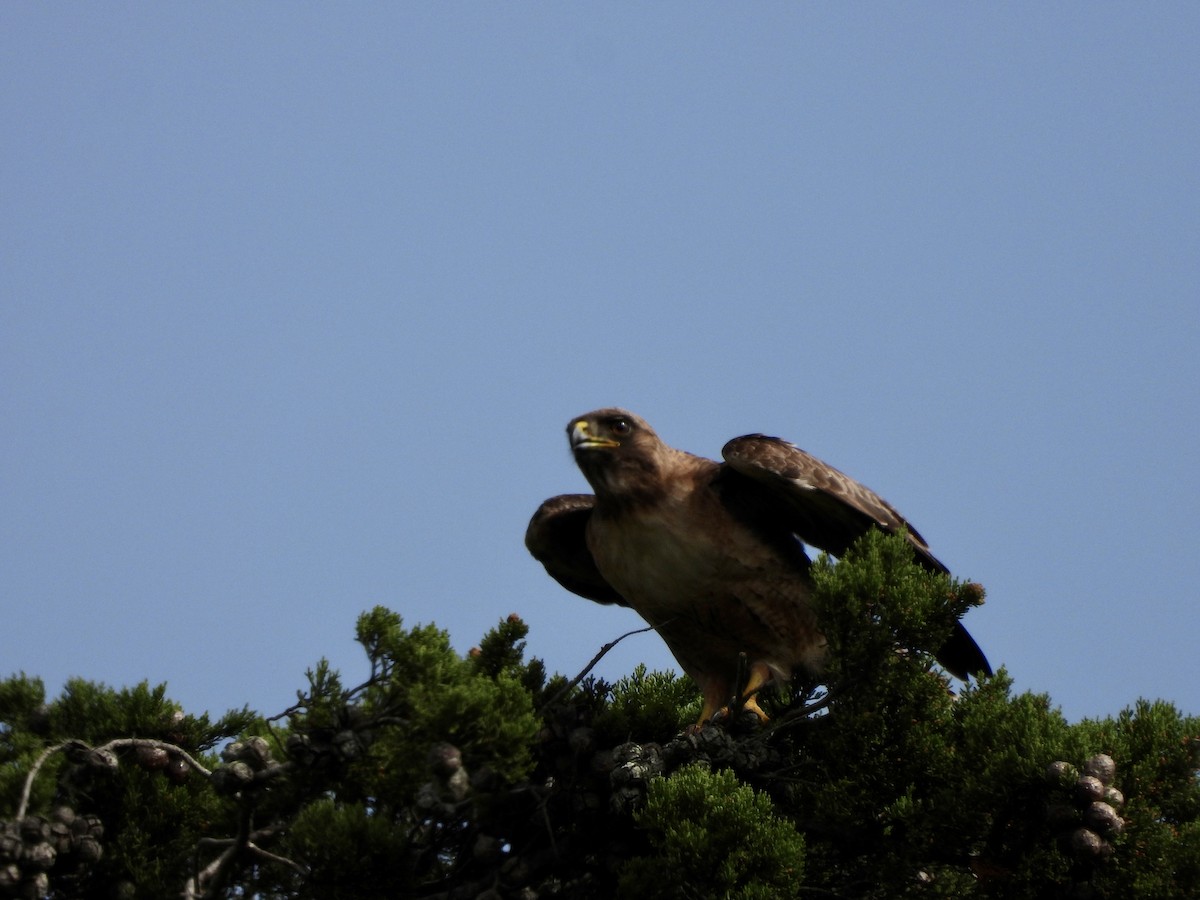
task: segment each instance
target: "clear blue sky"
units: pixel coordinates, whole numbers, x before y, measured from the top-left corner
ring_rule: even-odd
[[[585,489],[562,432],[569,416],[606,404],[638,411],[673,445],[714,456],[727,438],[754,430],[784,436],[875,488],[907,515],[956,574],[984,583],[989,599],[967,622],[995,665],[1008,665],[1020,689],[1048,692],[1070,718],[1110,714],[1146,695],[1200,713],[1200,560],[1195,537],[1200,452],[1200,4],[1170,4],[340,4],[4,4],[0,10],[0,675],[24,669],[56,692],[71,674],[119,685],[162,680],[189,710],[285,709],[311,663],[325,655],[354,682],[367,672],[352,632],[358,612],[385,603],[411,623],[436,621],[463,652],[510,611],[530,622],[529,650],[570,676],[637,617],[566,594],[524,552],[527,517],[547,495]],[[656,636],[630,638],[600,666],[606,676],[674,663]]]

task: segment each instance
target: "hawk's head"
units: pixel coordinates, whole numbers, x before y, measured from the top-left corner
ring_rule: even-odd
[[[573,418],[566,428],[575,460],[600,499],[632,502],[653,497],[662,491],[662,467],[671,451],[643,419],[623,409],[605,408]]]

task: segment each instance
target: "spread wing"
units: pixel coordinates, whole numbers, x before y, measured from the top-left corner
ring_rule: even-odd
[[[924,538],[884,499],[860,483],[790,443],[777,438],[756,434],[732,439],[722,450],[727,465],[736,472],[770,488],[778,501],[787,507],[787,518],[793,530],[805,543],[837,556],[843,555],[853,542],[874,526],[889,533],[905,529],[919,561],[932,571],[947,572],[947,568],[932,555]]]
[[[904,530],[919,562],[932,571],[945,573],[949,570],[931,553],[925,539],[888,503],[872,491],[843,473],[786,441],[776,438],[755,434],[732,439],[722,450],[727,465],[733,472],[767,488],[778,506],[784,508],[783,519],[803,542],[837,556],[843,555],[853,542],[874,526],[888,532]],[[993,674],[984,654],[960,622],[956,622],[950,637],[935,656],[948,671],[963,679],[970,675]]]
[[[543,502],[531,519],[525,537],[526,546],[533,557],[543,564],[548,574],[567,590],[599,603],[629,606],[627,602],[601,575],[586,544],[586,528],[596,501],[594,495],[572,494],[553,497]]]

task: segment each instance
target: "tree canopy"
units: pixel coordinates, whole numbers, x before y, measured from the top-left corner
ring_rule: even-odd
[[[398,613],[379,607],[359,617],[356,635],[370,662],[370,678],[350,687],[323,660],[312,667],[295,705],[268,718],[244,708],[216,718],[183,713],[160,684],[117,689],[76,679],[51,699],[38,679],[20,673],[0,682],[0,896],[71,898],[251,897],[270,898],[784,898],[791,897],[1182,898],[1200,896],[1200,721],[1163,702],[1141,700],[1107,718],[1068,723],[1045,694],[1015,693],[1005,670],[978,684],[951,686],[930,657],[960,613],[983,600],[981,588],[917,568],[903,538],[871,534],[837,563],[823,557],[814,567],[818,608],[833,662],[820,681],[799,681],[757,699],[773,718],[765,727],[735,709],[720,723],[694,728],[700,698],[686,678],[641,667],[615,683],[550,674],[526,652],[528,628],[516,614],[501,621],[464,657],[434,625],[406,626]]]

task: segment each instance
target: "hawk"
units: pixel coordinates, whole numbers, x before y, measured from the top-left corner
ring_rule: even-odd
[[[765,721],[754,692],[773,679],[788,680],[797,670],[819,673],[827,650],[809,599],[813,587],[804,543],[840,557],[869,528],[905,532],[917,561],[930,571],[947,572],[923,539],[891,505],[869,489],[787,441],[757,433],[735,438],[723,447],[721,463],[667,446],[643,419],[621,408],[604,408],[572,419],[567,430],[574,458],[595,493],[559,495],[543,502],[532,518],[525,537],[527,549],[564,588],[594,601],[631,607],[659,633],[685,673],[696,682],[703,696],[702,724],[738,694],[748,697],[745,706]],[[936,655],[942,665],[958,678],[992,673],[984,654],[960,622]],[[747,684],[737,689],[738,659],[745,652]]]

